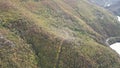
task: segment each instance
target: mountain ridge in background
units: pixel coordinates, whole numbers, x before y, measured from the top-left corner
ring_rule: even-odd
[[[119,8],[120,4],[119,6],[120,1],[118,1],[118,2],[114,4],[107,8],[109,10],[115,14],[115,15],[120,16],[120,12],[119,14],[120,10],[120,6]]]
[[[103,7],[109,7],[114,4],[120,1],[118,0],[88,0],[91,2]]]
[[[120,16],[119,12],[120,10],[119,4],[120,2],[119,0],[90,0],[90,2],[102,7],[103,7],[115,15]]]

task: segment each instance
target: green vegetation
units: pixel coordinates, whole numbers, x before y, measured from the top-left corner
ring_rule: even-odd
[[[0,39],[0,61],[0,68],[119,68],[120,64],[120,57],[113,51],[109,47],[105,46],[105,39],[112,36],[119,36],[120,32],[120,25],[116,19],[112,15],[102,8],[93,5],[89,3],[85,0],[54,0],[14,0],[8,1],[10,0],[3,1],[5,0],[0,0],[0,4],[4,4],[0,6],[0,30],[1,36],[5,37],[5,39]],[[12,42],[8,45],[6,44],[1,44],[2,43],[8,40]],[[10,45],[11,44],[13,42],[14,46]]]

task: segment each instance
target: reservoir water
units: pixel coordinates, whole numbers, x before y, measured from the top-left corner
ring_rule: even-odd
[[[117,42],[111,45],[109,46],[114,50],[120,55],[120,42]],[[119,22],[120,20],[120,16],[117,16],[118,20]]]
[[[115,43],[109,46],[114,50],[120,55],[120,42],[116,42],[118,43]],[[119,22],[120,20],[120,16],[117,16],[118,20]]]
[[[120,55],[120,42],[116,42],[118,43],[115,43],[109,46],[114,50]]]
[[[120,20],[120,16],[117,16],[118,20],[119,22]]]

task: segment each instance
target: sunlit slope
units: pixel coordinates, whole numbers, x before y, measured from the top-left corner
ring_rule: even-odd
[[[103,9],[90,4],[85,0],[68,0],[70,1],[64,0],[10,0],[12,1],[6,0],[8,1],[1,0],[0,3],[5,5],[0,5],[0,19],[1,23],[0,26],[1,31],[5,30],[9,32],[14,34],[15,36],[11,36],[14,38],[15,37],[15,40],[10,40],[22,47],[22,49],[18,48],[18,51],[20,51],[20,54],[13,50],[13,52],[17,53],[19,56],[16,57],[23,56],[21,57],[24,57],[19,59],[23,60],[25,55],[26,65],[20,61],[18,61],[10,64],[12,62],[11,58],[0,58],[0,59],[4,59],[0,62],[0,66],[4,68],[10,68],[15,66],[16,64],[16,68],[21,68],[20,66],[22,66],[22,68],[81,68],[114,68],[119,68],[120,64],[120,57],[113,51],[108,47],[104,45],[104,42],[107,37],[114,36],[118,36],[120,32],[119,30],[120,28],[119,24],[115,18],[109,13],[108,13]],[[8,52],[0,51],[0,53],[3,53],[7,55],[10,53]],[[10,48],[4,49],[6,48],[1,48],[4,50],[10,50]],[[29,55],[28,53],[30,53],[31,58],[27,58],[30,56]],[[8,63],[9,65],[5,66],[7,62]],[[2,63],[6,61],[5,65]],[[22,40],[18,40],[19,37]],[[7,34],[9,36],[12,34]],[[24,51],[21,50],[24,49]],[[13,55],[13,53],[10,54]],[[6,9],[4,8],[7,7]],[[13,47],[16,48],[18,47]],[[26,55],[24,54],[27,53]]]
[[[93,36],[99,36],[101,35],[105,37],[112,36],[119,35],[120,31],[119,30],[120,27],[116,25],[118,25],[119,24],[116,19],[115,17],[114,17],[102,8],[98,7],[96,7],[93,5],[92,5],[85,1],[73,0],[75,1],[71,0],[67,1],[65,0],[61,1],[61,0],[60,1],[56,0],[50,1],[45,0],[43,1],[37,2],[37,4],[35,3],[28,2],[28,4],[25,4],[26,8],[32,12],[33,13],[35,13],[38,17],[38,19],[44,20],[44,25],[45,23],[48,27],[50,24],[50,28],[53,28],[54,31],[55,27],[57,29],[59,29],[59,27],[64,27],[64,26],[72,30],[77,30],[81,31],[81,30],[90,34],[93,34]],[[32,10],[31,10],[30,5],[35,7],[32,7]],[[51,21],[55,23],[51,23],[48,21]],[[58,30],[55,31],[59,31],[57,33],[60,31]],[[74,28],[72,27],[75,26]],[[51,27],[52,26],[54,27]]]
[[[20,67],[25,68],[36,68],[37,66],[37,62],[38,62],[36,58],[37,58],[37,57],[32,49],[32,46],[27,44],[26,43],[26,42],[20,38],[21,37],[15,35],[15,34],[11,32],[7,29],[4,28],[0,26],[0,68],[22,68]]]

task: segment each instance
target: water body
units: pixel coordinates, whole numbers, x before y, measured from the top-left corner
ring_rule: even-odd
[[[116,42],[118,43],[115,43],[109,46],[114,50],[120,55],[120,42]],[[119,23],[120,21],[120,16],[117,16]]]
[[[118,43],[115,43],[109,46],[114,50],[120,55],[120,42],[116,42]]]
[[[119,22],[120,20],[120,16],[117,16],[118,20]]]

